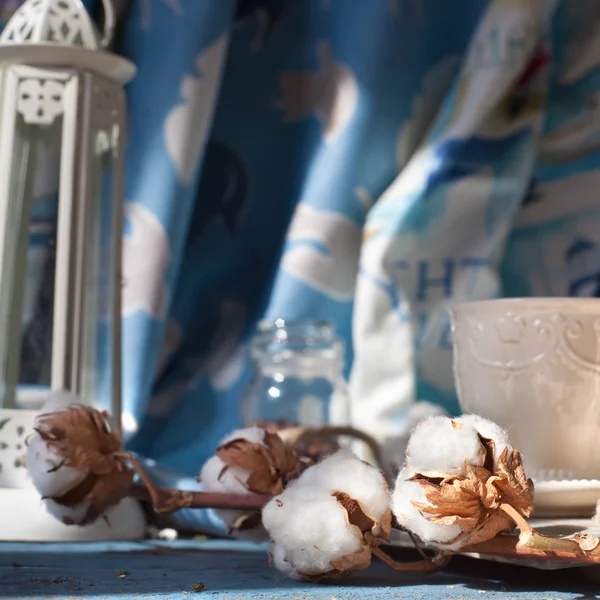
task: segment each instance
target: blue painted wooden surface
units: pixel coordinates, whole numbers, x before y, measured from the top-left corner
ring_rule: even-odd
[[[264,550],[242,543],[217,541],[203,542],[176,541],[171,543],[162,542],[82,544],[0,544],[0,598],[15,600],[50,598],[65,600],[111,600],[138,599],[189,600],[193,597],[236,600],[313,600],[370,600],[375,599],[398,600],[490,599],[507,600],[588,600],[600,598],[600,583],[593,583],[579,569],[556,572],[541,571],[466,559],[455,559],[447,571],[431,576],[397,574],[377,562],[369,570],[338,586],[316,586],[290,582],[268,567]],[[205,584],[204,591],[196,593],[191,587],[201,582]]]

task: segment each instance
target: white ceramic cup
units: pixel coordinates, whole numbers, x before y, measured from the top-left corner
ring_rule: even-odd
[[[575,298],[528,298],[524,299],[503,299],[460,304],[451,309],[454,352],[453,359],[454,377],[462,413],[475,413],[493,420],[508,430],[511,443],[522,452],[527,473],[536,481],[600,479],[600,300]]]

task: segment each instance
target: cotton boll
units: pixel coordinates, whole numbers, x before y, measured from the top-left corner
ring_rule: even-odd
[[[415,473],[406,468],[399,473],[392,496],[391,507],[398,523],[419,537],[423,542],[428,543],[450,550],[459,548],[447,544],[462,534],[459,526],[455,524],[447,525],[434,524],[425,517],[413,506],[412,501],[427,504],[427,500],[423,489],[417,482],[408,481]]]
[[[470,425],[466,423],[459,423],[455,420],[442,416],[437,416],[424,420],[415,428],[408,444],[406,465],[415,472],[441,472],[451,474],[465,474],[465,463],[475,466],[482,466],[485,458],[484,450],[476,430]]]
[[[284,556],[289,566],[279,565],[282,572],[293,572],[292,577],[330,573],[333,569],[331,563],[364,550],[366,542],[361,529],[349,523],[349,513],[332,493],[339,492],[356,501],[364,513],[379,523],[389,509],[389,494],[383,475],[371,466],[363,462],[350,452],[340,451],[308,469],[278,496],[274,498],[264,507],[262,515],[263,524],[279,553]]]
[[[428,418],[436,416],[449,416],[444,408],[438,405],[423,401],[412,404],[406,415],[401,429],[397,434],[386,439],[381,445],[381,457],[383,470],[390,476],[396,477],[399,470],[405,461],[406,457],[406,451],[411,434],[414,428],[422,421]]]
[[[456,419],[456,421],[463,423],[474,428],[482,437],[493,440],[495,444],[495,451],[494,455],[495,463],[495,467],[497,467],[497,462],[504,449],[508,447],[509,453],[513,449],[509,442],[508,435],[506,431],[494,422],[490,420],[474,414],[468,414]]]
[[[219,457],[213,456],[203,465],[199,478],[205,491],[219,493],[228,493],[247,494],[248,491],[244,484],[248,477],[248,472],[236,467],[231,467],[223,471],[225,464]]]
[[[248,479],[249,473],[242,469],[234,467],[230,467],[223,471],[226,465],[219,457],[213,456],[203,466],[199,478],[203,485],[205,490],[209,492],[247,494],[248,490],[244,485]],[[249,428],[236,430],[224,437],[219,444],[221,446],[230,442],[236,439],[244,439],[250,442],[263,445],[265,430],[258,427],[251,427]]]
[[[290,487],[307,487],[324,490],[330,493],[337,491],[342,491],[360,503],[364,512],[376,521],[380,521],[385,512],[389,509],[389,493],[385,479],[381,472],[357,458],[354,454],[348,451],[342,450],[306,470]]]
[[[294,485],[272,500],[264,507],[262,515],[263,523],[275,545],[282,549],[293,570],[300,573],[315,574],[327,573],[332,570],[331,562],[359,551],[365,542],[360,530],[348,523],[344,509],[328,491],[312,489],[298,485]]]
[[[69,507],[61,505],[50,499],[45,499],[44,504],[47,512],[60,521],[68,525],[82,525],[86,520],[90,504],[86,502],[73,507]]]
[[[216,493],[249,494],[244,484],[248,477],[248,472],[235,467],[229,468],[221,475],[225,464],[217,457],[213,455],[204,465],[200,474],[200,480],[205,491]],[[215,509],[214,511],[232,531],[231,533],[236,536],[239,534],[247,539],[251,531],[241,532],[237,532],[233,529],[234,525],[242,515],[242,511],[237,510]],[[264,532],[260,537],[260,542],[264,537]]]
[[[218,456],[213,456],[203,465],[199,478],[205,491],[215,493],[250,494],[245,484],[250,474],[246,471],[236,467],[225,468],[225,464]],[[235,530],[234,526],[244,512],[238,510],[216,509],[214,511],[231,530],[232,535],[240,539],[257,542],[264,542],[267,538],[263,528],[259,527],[242,531]],[[263,443],[265,430],[257,427],[237,430],[224,437],[220,445],[225,444],[233,440],[242,438],[254,443]]]
[[[76,469],[64,465],[64,458],[60,457],[36,432],[29,439],[25,459],[27,469],[34,486],[41,496],[59,496],[79,481],[84,479],[86,474]]]

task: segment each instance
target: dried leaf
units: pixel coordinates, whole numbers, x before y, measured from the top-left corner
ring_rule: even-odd
[[[217,448],[215,453],[226,465],[251,472],[258,469],[269,469],[269,461],[267,456],[266,449],[262,444],[254,443],[242,438],[237,438]]]
[[[428,503],[411,502],[417,509],[434,523],[444,525],[458,524],[462,532],[469,533],[475,529],[486,518],[486,511],[497,506],[498,499],[496,489],[485,484],[491,475],[486,469],[469,467],[465,476],[452,476],[438,483],[438,480],[431,480],[419,473],[410,479],[419,483],[423,489]]]
[[[530,517],[533,511],[534,487],[533,482],[526,476],[520,453],[514,448],[510,453],[506,447],[498,459],[498,470],[493,480],[493,485],[498,489],[502,496],[503,502],[509,504],[525,517]]]
[[[51,497],[55,502],[63,506],[74,507],[84,504],[89,503],[89,507],[84,520],[77,523],[81,525],[92,523],[109,508],[119,503],[129,492],[133,483],[134,475],[131,471],[116,472],[106,475],[99,475],[90,474],[78,484],[59,496]]]
[[[352,554],[345,556],[341,559],[330,562],[331,566],[343,576],[348,576],[361,571],[369,567],[371,563],[371,549],[369,545],[365,543],[360,550]]]
[[[472,545],[492,539],[499,533],[512,531],[515,527],[514,522],[504,513],[498,510],[494,510],[489,512],[479,526],[467,535],[465,535],[465,543]],[[453,543],[458,540],[454,540],[450,543]]]
[[[331,494],[345,510],[347,515],[347,519],[350,525],[357,527],[361,532],[363,534],[373,531],[378,525],[376,521],[364,513],[358,501],[343,492],[336,491]]]
[[[499,457],[497,471],[494,471],[495,442],[480,435],[484,467],[466,466],[466,475],[452,475],[440,473],[417,473],[410,480],[419,483],[424,491],[426,502],[412,502],[413,506],[427,519],[438,525],[458,525],[462,533],[454,540],[446,543],[450,545],[460,540],[464,543],[473,544],[491,539],[500,532],[512,530],[515,525],[512,519],[500,509],[502,504],[509,504],[525,517],[529,517],[533,509],[533,483],[526,478],[520,455],[516,449],[509,453],[506,448]]]
[[[479,439],[483,448],[485,453],[484,458],[483,468],[490,472],[494,472],[495,447],[495,443],[492,439],[483,437],[484,436],[479,435]]]
[[[336,581],[347,577],[370,567],[372,554],[370,546],[366,543],[357,552],[345,556],[338,560],[331,561],[332,570],[324,573],[299,572],[298,575],[303,579],[312,583],[316,583]]]
[[[379,537],[384,541],[389,541],[392,524],[392,512],[389,508],[384,514],[379,524],[380,530]]]
[[[266,449],[263,445],[254,443],[244,439],[236,439],[216,449],[216,455],[229,467],[235,467],[247,471],[249,475],[245,484],[249,491],[259,494],[269,494],[277,480],[276,472],[271,460]]]
[[[41,415],[38,419],[38,425],[36,429],[41,438],[61,456],[66,459],[66,465],[85,472],[90,471],[100,475],[110,473],[116,470],[124,470],[128,467],[123,459],[115,456],[121,449],[120,435],[118,431],[110,431],[107,420],[108,414],[87,406],[74,404],[54,412]]]
[[[217,448],[215,454],[226,464],[219,477],[225,473],[228,468],[234,467],[249,472],[245,485],[250,492],[267,495],[276,495],[280,493],[288,482],[297,477],[301,472],[302,464],[294,450],[283,442],[275,432],[266,431],[264,437],[264,445],[251,442],[242,438],[237,438]]]
[[[581,533],[577,533],[573,536],[573,540],[577,542],[580,548],[585,552],[590,552],[596,549],[600,543],[599,538],[590,534],[583,532],[579,532]]]
[[[273,460],[273,464],[276,472],[282,475],[286,482],[295,478],[300,474],[301,466],[297,455],[293,448],[285,444],[277,434],[265,432],[264,442],[269,450]]]
[[[74,482],[51,498],[59,504],[70,508],[88,503],[89,508],[82,524],[91,523],[104,513],[106,509],[119,503],[128,493],[133,483],[134,475],[121,453],[120,432],[111,430],[107,421],[107,414],[85,405],[74,404],[67,407],[39,416],[36,430],[43,441],[63,459],[56,470],[64,465],[75,468],[84,474],[82,478]]]

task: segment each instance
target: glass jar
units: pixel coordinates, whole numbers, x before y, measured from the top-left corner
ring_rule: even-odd
[[[273,322],[263,322],[259,324],[257,333],[251,342],[250,351],[254,366],[254,377],[245,395],[243,403],[243,419],[246,426],[262,421],[312,427],[324,425],[348,425],[350,418],[350,409],[346,383],[343,377],[344,360],[343,356],[344,346],[342,340],[336,336],[334,326],[326,321],[310,321],[290,322],[279,319]]]

